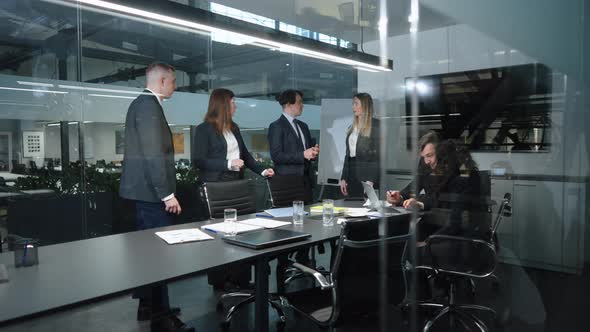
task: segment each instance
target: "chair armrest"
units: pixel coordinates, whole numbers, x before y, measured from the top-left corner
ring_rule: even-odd
[[[428,237],[426,241],[426,248],[427,254],[432,258],[432,269],[439,274],[441,272],[470,277],[479,278],[486,277],[493,273],[497,262],[496,252],[494,247],[490,242],[479,239],[477,239],[466,237],[450,235],[436,235],[436,234]],[[432,244],[438,242],[454,242],[471,244],[478,246],[483,250],[485,249],[492,259],[489,265],[489,269],[480,273],[474,273],[473,271],[463,272],[445,269],[440,267],[436,260],[432,250]]]
[[[321,272],[317,271],[299,263],[293,263],[293,267],[297,268],[298,269],[304,273],[308,274],[314,277],[318,282],[319,283],[322,290],[330,289],[334,287],[333,283],[328,282],[326,278]]]

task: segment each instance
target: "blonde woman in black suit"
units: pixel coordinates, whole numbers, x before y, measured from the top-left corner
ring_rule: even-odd
[[[354,115],[353,123],[349,129],[346,138],[346,154],[340,184],[342,194],[346,196],[359,197],[363,196],[363,189],[361,181],[367,182],[377,189],[379,187],[380,173],[380,163],[381,159],[379,143],[380,137],[379,121],[373,117],[374,113],[373,100],[369,93],[359,93],[353,96],[352,110]]]

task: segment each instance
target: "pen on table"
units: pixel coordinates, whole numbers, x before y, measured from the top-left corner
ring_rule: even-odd
[[[256,217],[272,218],[273,218],[273,216],[265,214],[256,214]]]
[[[217,231],[204,227],[204,229],[208,231],[216,234],[217,232]]]

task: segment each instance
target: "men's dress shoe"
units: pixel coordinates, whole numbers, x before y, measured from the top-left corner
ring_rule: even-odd
[[[139,321],[143,321],[150,320],[152,316],[152,310],[151,305],[144,305],[140,304],[138,308],[137,315],[137,320]],[[171,307],[169,311],[172,315],[178,315],[181,313],[181,309],[177,307]]]
[[[195,332],[194,328],[188,326],[174,315],[167,315],[165,316],[161,316],[155,319],[152,319],[150,326],[151,332]]]

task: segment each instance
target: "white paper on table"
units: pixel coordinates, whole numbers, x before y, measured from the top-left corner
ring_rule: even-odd
[[[191,229],[182,229],[169,231],[155,232],[155,234],[169,244],[174,244],[188,242],[207,240],[214,239],[209,235],[196,228]]]
[[[230,227],[229,223],[223,222],[217,223],[209,224],[201,226],[201,228],[215,233],[227,233],[230,231]],[[264,229],[260,226],[256,226],[235,222],[234,225],[231,225],[237,234],[255,230]]]
[[[347,221],[347,219],[345,218],[337,218],[337,224],[341,224]]]
[[[283,208],[279,208],[267,209],[263,211],[275,218],[280,217],[292,217],[293,215],[293,207],[287,207]],[[306,211],[304,211],[304,215],[306,215],[309,213]]]
[[[380,201],[383,206],[387,207],[391,207],[392,205],[392,204],[386,201]],[[371,205],[370,201],[367,199],[363,205],[365,207],[370,207]]]
[[[354,217],[361,217],[366,216],[369,212],[370,210],[367,208],[347,208],[346,213],[347,216]]]
[[[254,219],[240,220],[239,219],[238,223],[256,226],[258,226],[269,229],[289,225],[291,224],[291,222],[287,222],[266,218],[252,218]]]

